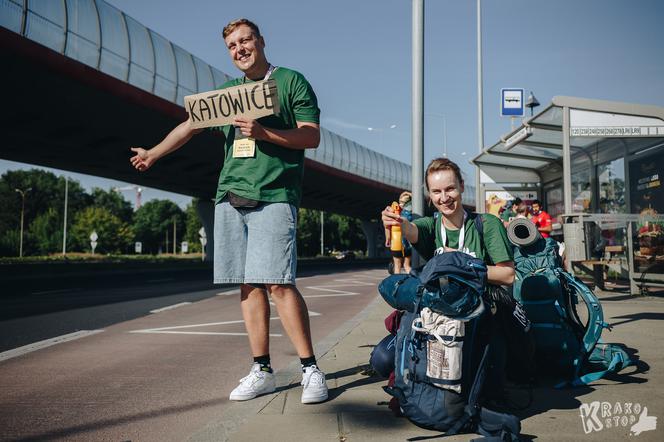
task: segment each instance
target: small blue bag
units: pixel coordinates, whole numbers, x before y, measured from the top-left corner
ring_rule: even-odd
[[[454,251],[436,255],[418,272],[414,270],[408,275],[392,275],[381,282],[378,288],[381,295],[387,303],[396,309],[412,312],[425,307],[454,319],[469,320],[480,315],[484,309],[482,298],[486,286],[487,268],[483,261],[458,251]],[[415,301],[419,294],[421,295],[418,305]]]

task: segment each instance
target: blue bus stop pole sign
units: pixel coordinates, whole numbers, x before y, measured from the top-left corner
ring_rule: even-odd
[[[524,116],[524,89],[520,88],[501,88],[501,116],[517,116],[521,117]]]

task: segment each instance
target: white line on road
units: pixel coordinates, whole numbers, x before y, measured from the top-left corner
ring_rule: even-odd
[[[355,293],[338,293],[336,294],[330,294],[310,295],[304,296],[302,297],[307,299],[311,298],[316,298],[333,297],[352,296],[356,296],[359,294]],[[317,316],[315,315],[310,315],[313,316]]]
[[[36,342],[31,344],[0,353],[0,361],[6,360],[49,347],[58,344],[82,338],[88,336],[103,332],[105,330],[82,330],[76,332],[45,340]]]
[[[320,287],[336,287],[351,286],[355,285],[370,286],[375,286],[376,284],[375,282],[359,281],[361,280],[353,279],[337,279],[333,281],[343,282],[341,283],[343,284],[338,284],[322,286],[317,286]]]
[[[135,331],[131,333],[164,334],[173,334],[196,335],[212,335],[235,336],[247,336],[247,333],[237,332],[238,333],[224,332],[202,332],[170,331],[152,331],[147,330],[143,331]],[[282,334],[269,334],[270,337],[282,337]]]
[[[211,323],[197,324],[177,326],[156,328],[139,330],[130,331],[130,333],[171,333],[194,334],[224,334],[226,333],[208,332],[187,332],[171,331],[174,330],[179,330],[183,329],[213,326],[235,324],[243,323],[243,320],[234,320],[232,321],[227,321]],[[270,320],[274,320],[279,319],[279,317],[271,317]]]
[[[44,291],[32,292],[33,295],[48,294],[62,293],[79,290],[81,289],[77,288],[67,288],[69,289],[64,289],[48,290]]]
[[[321,313],[316,312],[311,310],[308,310],[308,313],[310,317],[321,316]],[[273,301],[269,301],[269,304],[276,307],[276,305]]]
[[[338,296],[347,296],[360,295],[356,292],[352,292],[344,290],[339,290],[328,288],[331,287],[337,287],[335,286],[328,285],[324,286],[309,286],[304,288],[318,291],[331,292]],[[313,296],[319,296],[317,295],[306,295],[305,298]]]
[[[220,292],[215,295],[218,296],[226,296],[235,295],[240,293],[240,291],[239,289],[235,289],[235,290]]]
[[[157,313],[174,309],[182,306],[189,305],[192,303],[190,302],[184,302],[180,303],[168,306],[153,310],[150,311],[150,313]]]

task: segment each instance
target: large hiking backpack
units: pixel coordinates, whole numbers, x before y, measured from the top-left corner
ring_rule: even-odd
[[[558,386],[573,385],[583,385],[603,377],[609,372],[617,372],[633,363],[623,349],[616,345],[600,343],[600,338],[604,328],[611,328],[603,319],[603,311],[598,299],[586,285],[563,269],[556,241],[550,238],[540,238],[528,246],[514,247],[514,256],[516,279],[514,285],[514,297],[522,304],[531,323],[535,342],[535,353],[538,369],[560,377],[565,381]],[[588,320],[585,324],[580,318],[577,309],[579,297],[583,300],[588,310]]]
[[[403,415],[417,425],[454,434],[464,431],[475,431],[485,436],[510,437],[504,440],[515,440],[520,430],[520,420],[514,416],[497,413],[481,408],[481,396],[490,353],[490,343],[493,327],[491,301],[487,299],[484,288],[486,284],[486,266],[482,261],[460,252],[447,252],[431,259],[420,272],[413,272],[409,275],[394,275],[387,278],[380,284],[379,290],[384,299],[395,308],[407,311],[401,318],[396,337],[394,368],[395,378],[394,387],[385,387],[385,391],[397,399]],[[436,351],[453,351],[452,347],[460,348],[461,357],[460,378],[433,377],[428,373],[429,357],[437,340],[442,344]],[[463,333],[433,334],[424,328],[422,323],[425,310],[434,311],[452,319],[463,318]],[[452,373],[452,368],[443,364],[442,371]]]

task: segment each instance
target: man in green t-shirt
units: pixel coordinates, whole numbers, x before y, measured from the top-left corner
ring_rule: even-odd
[[[286,68],[273,66],[267,61],[264,51],[265,43],[257,25],[246,19],[239,19],[228,24],[223,31],[223,37],[233,63],[245,75],[220,86],[224,88],[270,78],[276,81],[280,113],[255,120],[237,117],[231,125],[218,128],[225,137],[225,154],[216,192],[214,240],[214,283],[240,283],[242,312],[254,361],[249,373],[230,394],[230,400],[246,400],[276,391],[276,379],[270,364],[269,345],[269,326],[270,308],[267,296],[268,290],[276,306],[283,325],[300,356],[303,373],[301,402],[314,403],[326,400],[328,393],[325,376],[317,367],[312,344],[307,306],[295,285],[297,208],[300,204],[304,162],[304,149],[317,147],[320,141],[319,110],[315,93],[302,74]],[[130,161],[139,172],[146,170],[162,157],[178,149],[201,130],[193,129],[189,119],[171,131],[162,142],[150,149],[132,148],[135,154]]]

